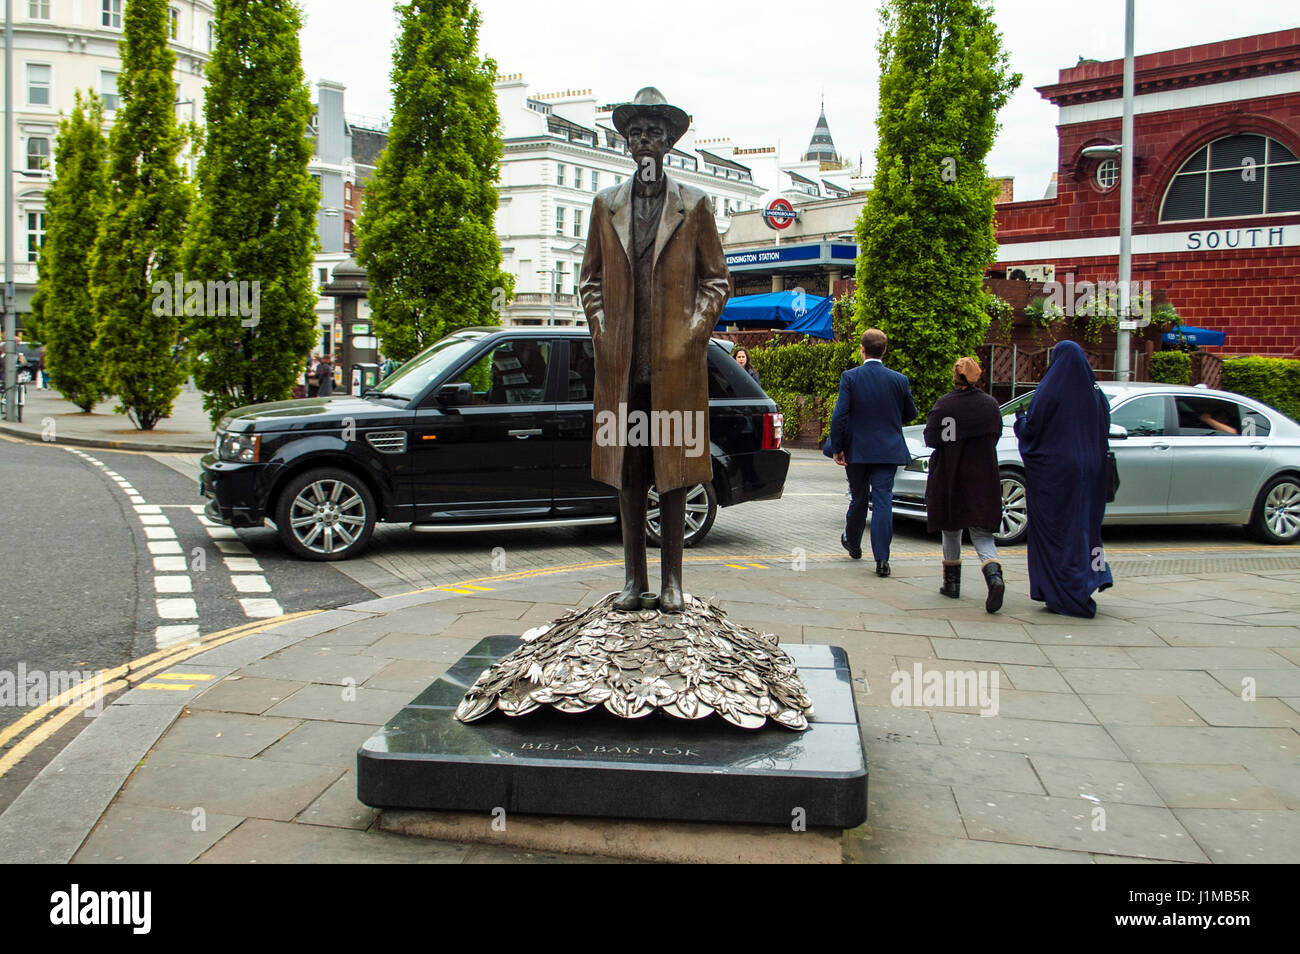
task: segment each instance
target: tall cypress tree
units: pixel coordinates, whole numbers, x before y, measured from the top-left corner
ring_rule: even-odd
[[[952,362],[983,344],[989,321],[982,289],[983,270],[996,256],[993,201],[997,190],[986,173],[985,160],[998,129],[996,115],[1020,82],[1020,74],[1011,74],[989,4],[972,0],[888,0],[880,12],[884,28],[878,47],[881,69],[875,180],[856,228],[860,249],[856,272],[858,331],[878,326],[891,340],[885,363],[909,376],[916,403],[923,413],[951,386]]]
[[[312,108],[300,56],[301,12],[293,0],[217,0],[215,8],[215,47],[207,71],[205,151],[197,166],[198,199],[182,251],[187,281],[248,283],[242,304],[258,303],[256,316],[227,309],[228,314],[185,315],[184,328],[191,348],[204,356],[195,363],[195,379],[214,424],[229,408],[288,398],[317,336],[311,271],[319,190],[307,170],[312,151],[306,132]]]
[[[171,283],[180,266],[180,244],[192,192],[177,159],[183,140],[175,115],[176,86],[172,74],[176,57],[168,45],[168,0],[130,0],[125,8],[118,84],[121,102],[109,140],[109,201],[92,260],[92,285],[97,321],[97,344],[108,388],[121,402],[117,410],[126,412],[140,430],[152,430],[160,418],[169,415],[185,374],[177,361],[178,319],[169,309],[156,308],[155,282]]]
[[[95,326],[93,304],[90,292],[90,259],[103,216],[106,186],[105,165],[106,151],[101,100],[92,91],[84,97],[77,91],[73,112],[61,121],[55,149],[55,177],[45,194],[48,224],[38,268],[38,286],[32,309],[39,312],[39,335],[45,346],[45,360],[53,387],[86,413],[105,396],[101,363],[94,350]]]
[[[498,200],[496,184],[503,145],[494,91],[495,62],[477,56],[478,13],[468,0],[415,0],[398,6],[402,26],[391,75],[395,105],[387,146],[367,187],[358,227],[358,262],[367,268],[372,312],[386,354],[401,361],[449,333],[465,326],[500,323],[499,312],[513,289],[513,277],[501,270],[502,254],[493,222]]]

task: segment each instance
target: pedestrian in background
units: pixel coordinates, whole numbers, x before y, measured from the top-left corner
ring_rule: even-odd
[[[996,613],[1002,606],[1005,587],[992,530],[1001,523],[1001,484],[996,448],[1003,429],[1000,407],[994,399],[977,387],[983,372],[975,359],[967,356],[956,361],[953,372],[954,389],[940,398],[928,415],[924,433],[925,444],[935,449],[929,461],[926,490],[927,530],[941,532],[943,551],[943,583],[939,592],[954,599],[960,598],[962,531],[968,531],[987,583],[986,612]]]
[[[743,348],[737,348],[733,355],[737,363],[741,365],[753,380],[761,386],[761,382],[758,374],[750,362],[748,350]]]
[[[861,541],[866,525],[868,499],[871,507],[871,545],[878,577],[890,576],[889,557],[893,529],[892,492],[896,468],[911,462],[901,427],[918,415],[906,376],[885,367],[882,360],[888,345],[887,335],[875,328],[864,331],[860,344],[861,365],[842,374],[827,448],[822,451],[846,468],[851,498],[840,543],[854,560],[862,558]]]
[[[320,353],[313,353],[310,358],[306,369],[305,380],[308,397],[314,397],[318,396],[319,388],[319,377]]]
[[[331,396],[334,388],[333,366],[328,355],[322,357],[317,367],[318,388],[316,396],[323,397]]]
[[[1110,481],[1108,461],[1109,405],[1079,344],[1067,340],[1053,347],[1050,366],[1032,397],[1028,413],[1018,413],[1015,428],[1025,469],[1028,525],[1028,565],[1031,599],[1046,603],[1048,609],[1059,614],[1088,618],[1095,617],[1096,605],[1091,593],[1113,586],[1113,577],[1105,560],[1100,530]]]

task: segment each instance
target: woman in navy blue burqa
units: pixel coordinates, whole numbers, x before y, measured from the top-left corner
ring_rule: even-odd
[[[1028,412],[1017,417],[1015,429],[1025,467],[1028,520],[1028,566],[1031,599],[1044,602],[1049,610],[1060,614],[1091,618],[1097,613],[1092,594],[1114,584],[1105,560],[1100,531],[1109,483],[1107,461],[1110,408],[1082,349],[1070,340],[1054,346],[1051,365],[1033,395]]]

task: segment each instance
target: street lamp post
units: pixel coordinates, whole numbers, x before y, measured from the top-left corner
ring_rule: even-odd
[[[4,338],[3,381],[5,390],[4,419],[10,422],[18,421],[17,388],[17,359],[13,238],[14,225],[13,212],[13,147],[14,125],[12,95],[12,0],[5,0],[5,81],[4,188],[5,243],[4,252],[3,324]]]
[[[1131,317],[1131,271],[1134,150],[1134,0],[1126,0],[1125,19],[1125,54],[1123,74],[1123,106],[1121,136],[1120,205],[1119,294],[1119,315],[1115,377],[1118,381],[1128,381],[1130,377],[1130,330],[1136,326]]]

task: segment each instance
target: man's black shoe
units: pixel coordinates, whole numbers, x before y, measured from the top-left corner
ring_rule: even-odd
[[[888,561],[877,561],[876,568],[876,574],[880,577],[888,577],[890,574],[890,567]]]
[[[862,555],[862,551],[860,546],[856,548],[850,546],[846,534],[842,533],[841,538],[841,545],[849,554],[851,558],[855,560],[860,559]]]

